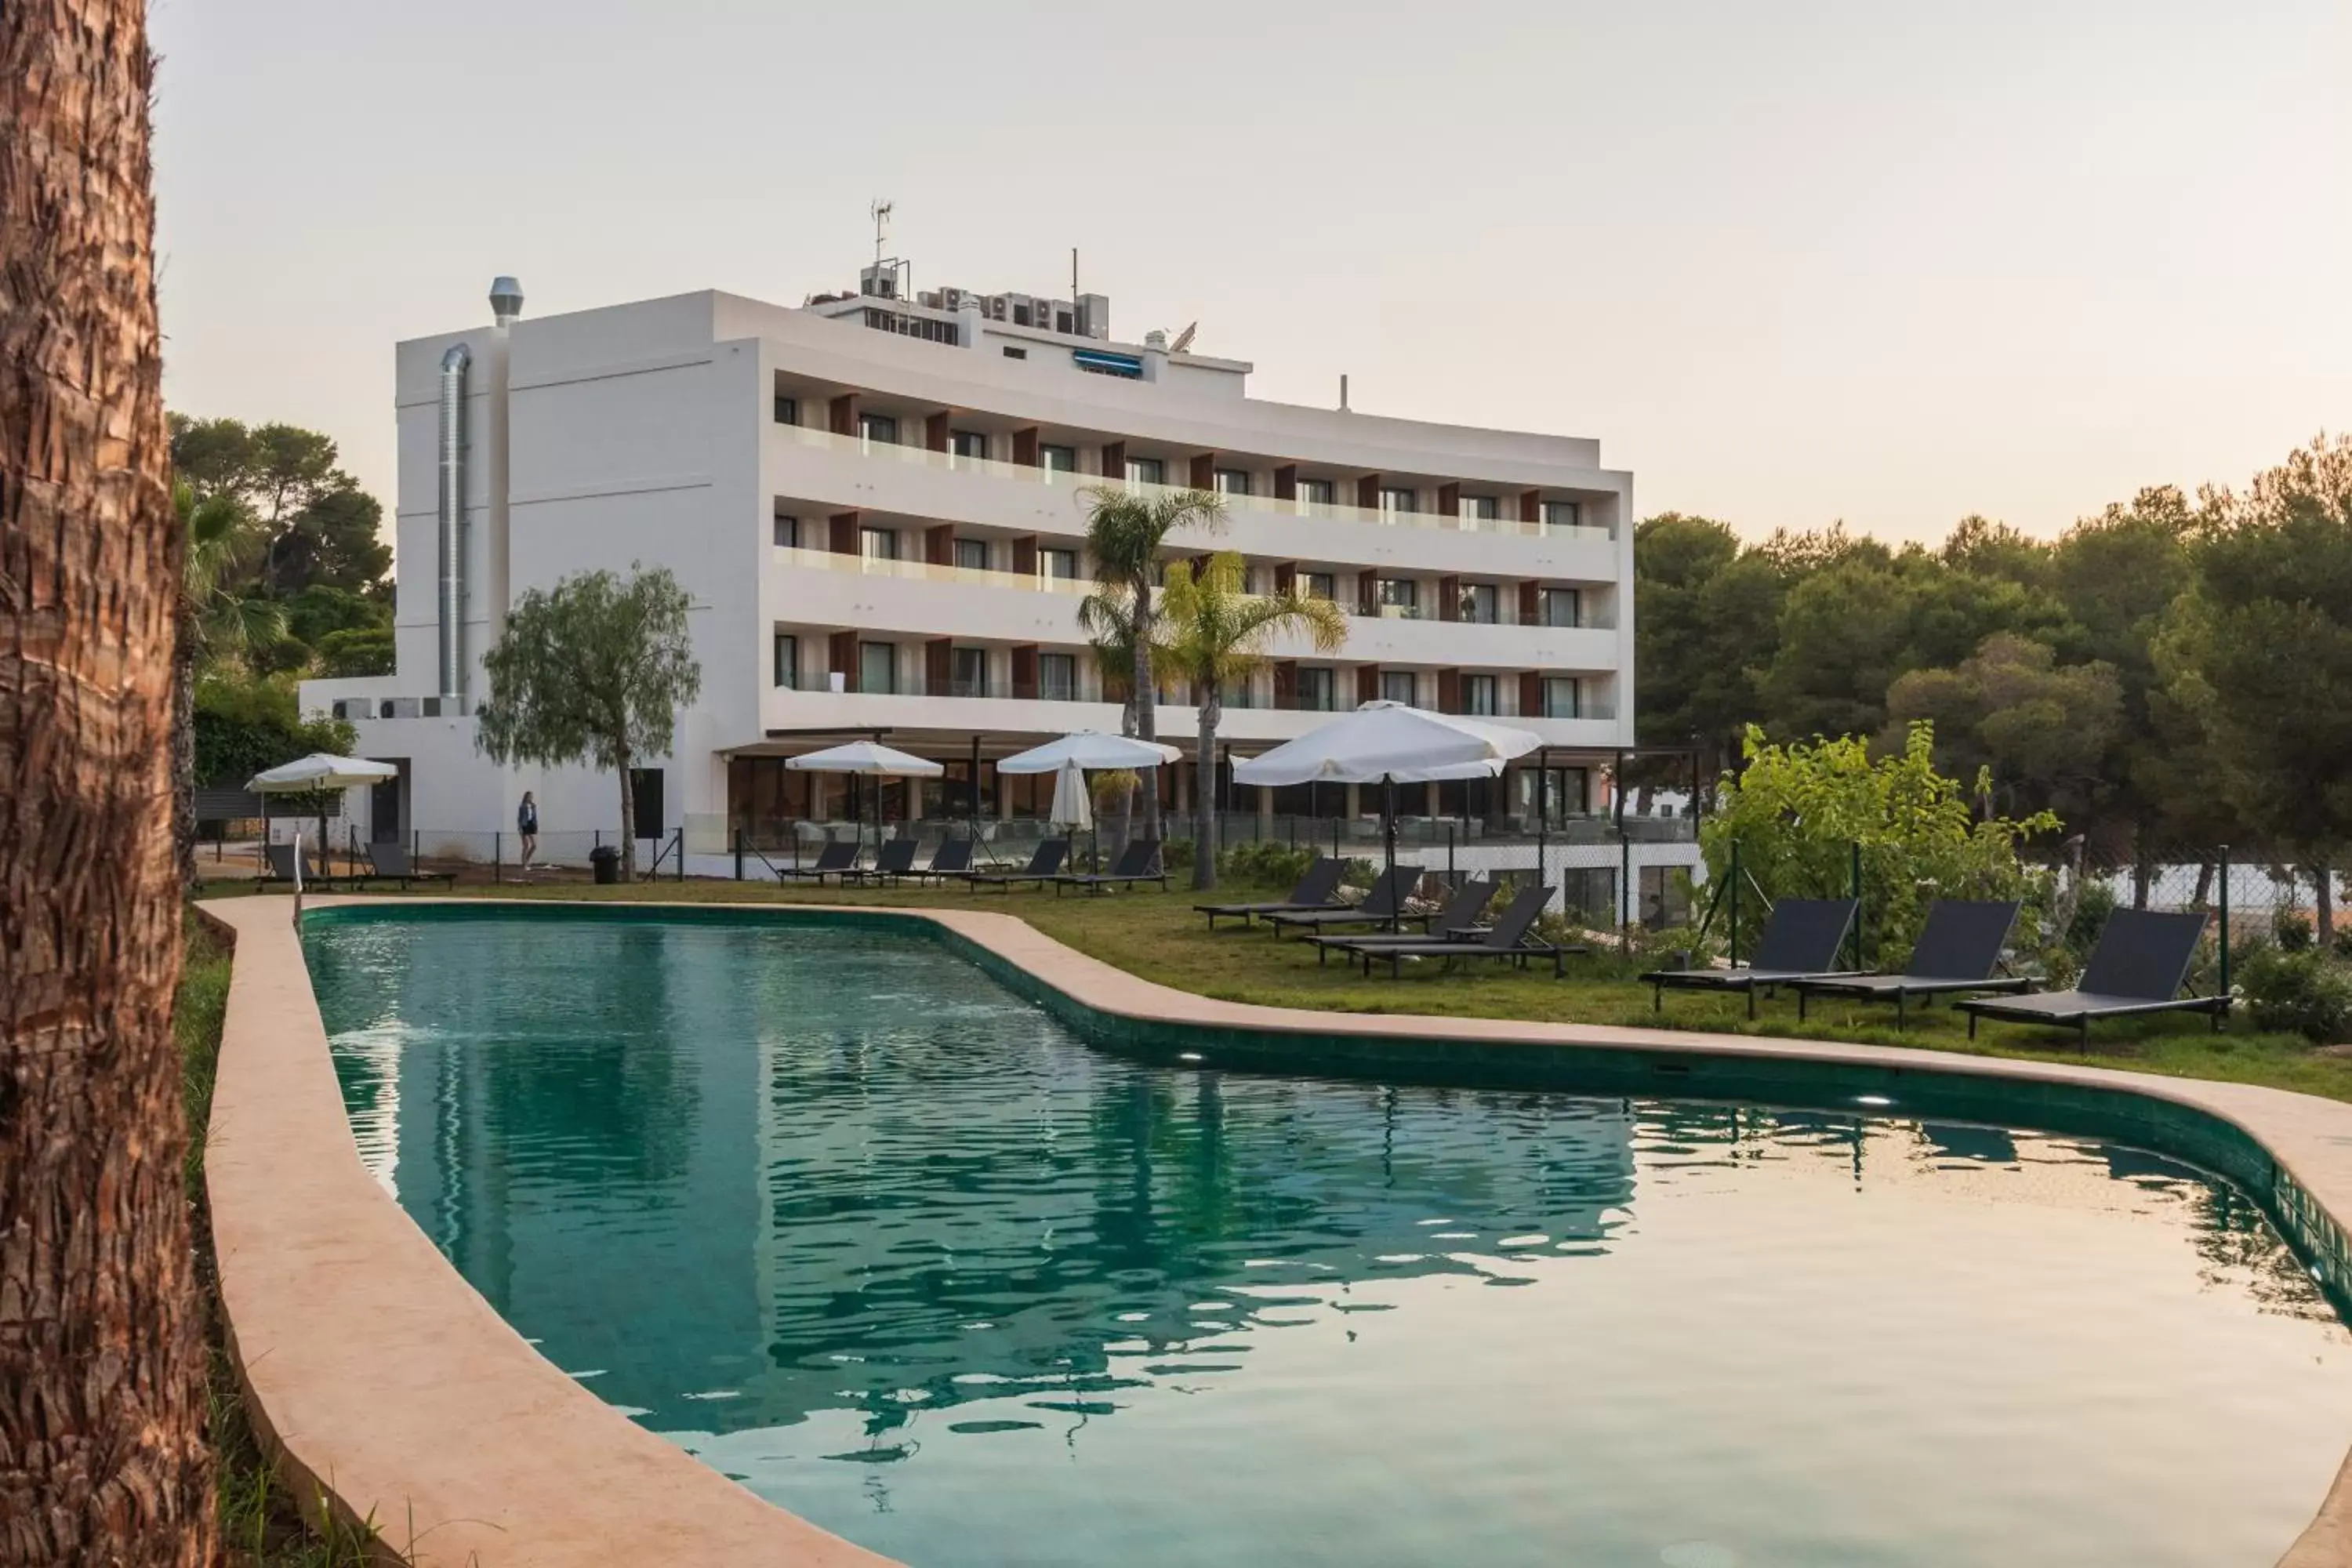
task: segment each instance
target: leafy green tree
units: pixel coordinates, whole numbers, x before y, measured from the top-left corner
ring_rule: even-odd
[[[355,593],[382,586],[393,555],[381,538],[382,509],[337,462],[338,451],[331,437],[281,422],[251,426],[233,418],[200,419],[174,413],[170,418],[172,456],[175,474],[193,488],[200,500],[232,496],[257,520],[266,537],[249,586],[268,595],[294,592],[312,583],[326,583]]]
[[[253,774],[318,751],[349,755],[357,745],[356,731],[350,723],[319,713],[304,716],[299,710],[296,678],[286,674],[258,676],[230,667],[217,667],[198,676],[194,697],[193,774],[196,783],[207,787],[241,787]]]
[[[1219,551],[1203,564],[1171,563],[1166,572],[1160,651],[1166,668],[1190,683],[1198,723],[1193,886],[1201,889],[1215,886],[1218,848],[1214,788],[1216,740],[1225,687],[1246,679],[1267,661],[1266,649],[1278,633],[1302,632],[1319,653],[1334,652],[1346,642],[1349,618],[1336,603],[1292,589],[1262,596],[1245,592],[1245,563],[1239,554]]]
[[[1970,791],[1936,769],[1932,725],[1912,724],[1898,752],[1874,760],[1859,736],[1776,746],[1753,726],[1744,741],[1745,768],[1720,785],[1717,809],[1701,823],[1701,843],[1711,882],[1721,887],[1737,844],[1741,872],[1775,898],[1846,896],[1852,887],[1854,846],[1861,847],[1864,960],[1898,967],[1915,942],[1932,898],[2025,898],[2030,876],[2017,851],[2026,835],[2055,830],[2056,820],[2044,812],[2021,820],[1999,816],[1979,819],[1970,808]],[[1751,951],[1768,914],[1744,898],[1740,916],[1742,951]],[[2038,933],[2020,932],[2020,942],[2033,942]]]
[[[1077,608],[1078,626],[1087,635],[1100,677],[1104,697],[1121,703],[1121,734],[1132,738],[1138,733],[1138,706],[1134,700],[1136,632],[1133,592],[1122,586],[1105,585],[1083,596]],[[1107,807],[1114,818],[1113,838],[1122,851],[1129,841],[1140,778],[1131,771],[1117,770],[1096,775],[1096,798],[1112,803]]]
[[[325,634],[317,646],[314,671],[320,678],[336,679],[391,675],[396,670],[395,636],[390,627],[369,626],[341,629]]]
[[[175,854],[184,887],[194,886],[196,828],[194,795],[196,778],[195,686],[200,668],[231,663],[279,643],[285,636],[285,618],[269,604],[245,598],[231,588],[262,542],[248,513],[234,496],[217,495],[200,501],[191,485],[180,480],[173,487],[173,503],[185,543],[173,667],[173,831]]]
[[[1777,622],[1790,577],[1780,562],[1761,551],[1743,550],[1728,524],[1675,512],[1644,519],[1635,532],[1637,724],[1643,745],[1706,747],[1710,772],[1729,766],[1736,758],[1742,729],[1762,712],[1757,676],[1777,649]]]
[[[483,658],[489,690],[478,710],[477,745],[498,763],[584,764],[618,773],[622,869],[633,880],[635,868],[632,767],[639,758],[670,752],[677,710],[698,698],[702,674],[692,650],[688,619],[691,597],[667,569],[640,570],[634,563],[628,580],[602,570],[565,576],[551,591],[526,590],[513,603],[503,636]]]
[[[2195,586],[2178,602],[2158,641],[2158,661],[2178,701],[2199,720],[2210,742],[2218,781],[2242,818],[2268,831],[2277,847],[2323,868],[2352,840],[2352,438],[2321,437],[2257,479],[2243,496],[2217,491],[2210,501],[2217,516],[2195,544]],[[2323,871],[2317,878],[2322,937],[2333,930],[2333,879]]]
[[[1930,722],[1944,764],[1964,777],[1978,776],[1990,782],[1980,807],[1986,816],[2050,810],[2068,824],[2092,816],[2106,789],[2102,765],[2123,726],[2123,695],[2117,672],[2105,663],[2059,666],[2050,646],[2004,631],[1987,637],[1975,654],[1957,666],[1913,670],[1898,677],[1889,689],[1890,731],[1883,740],[1889,750],[1902,747],[1914,722]]]
[[[1154,599],[1160,553],[1171,532],[1192,526],[1213,532],[1225,525],[1225,510],[1222,499],[1208,491],[1190,490],[1147,494],[1114,484],[1087,487],[1080,492],[1088,506],[1087,543],[1097,581],[1107,588],[1125,589],[1133,619],[1133,687],[1137,737],[1156,741],[1156,688],[1152,675]],[[1161,837],[1161,812],[1157,787],[1144,791],[1145,835],[1154,841]]]

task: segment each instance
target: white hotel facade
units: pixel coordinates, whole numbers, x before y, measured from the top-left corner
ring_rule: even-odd
[[[943,291],[903,299],[886,263],[850,294],[815,297],[799,310],[709,291],[533,319],[501,279],[492,322],[398,344],[397,674],[306,683],[303,703],[354,721],[362,754],[398,763],[403,777],[354,803],[373,835],[471,839],[511,826],[520,792],[534,790],[548,833],[617,827],[615,781],[584,769],[500,769],[476,751],[472,712],[485,688],[480,661],[518,595],[587,569],[667,566],[689,590],[702,694],[679,718],[672,754],[646,760],[637,833],[667,839],[683,827],[689,860],[727,856],[737,836],[772,851],[800,822],[847,814],[844,781],[783,771],[786,755],[869,734],[947,765],[945,779],[891,787],[887,816],[964,816],[977,758],[982,818],[1039,816],[1053,783],[996,776],[990,761],[1070,730],[1118,728],[1075,613],[1090,574],[1084,550],[1087,485],[1199,487],[1223,493],[1229,527],[1171,539],[1173,552],[1239,552],[1257,589],[1297,584],[1351,610],[1347,645],[1334,656],[1284,643],[1248,689],[1226,697],[1220,762],[1248,755],[1376,696],[1508,720],[1543,737],[1553,819],[1599,810],[1608,759],[1633,742],[1632,475],[1603,467],[1596,440],[1436,424],[1250,399],[1247,363],[1109,338],[1108,301]],[[1345,790],[1260,792],[1201,773],[1191,755],[1196,714],[1179,683],[1160,693],[1159,731],[1188,753],[1162,782],[1171,808],[1207,784],[1237,814],[1346,816]],[[1415,812],[1498,833],[1527,823],[1540,767],[1489,783],[1432,787]]]

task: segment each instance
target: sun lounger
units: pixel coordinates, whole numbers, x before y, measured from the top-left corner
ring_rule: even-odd
[[[1471,878],[1451,891],[1442,907],[1422,913],[1402,915],[1401,919],[1420,924],[1423,930],[1408,932],[1353,933],[1339,935],[1317,935],[1308,939],[1317,945],[1319,964],[1334,951],[1344,951],[1355,955],[1392,944],[1427,942],[1439,931],[1474,926],[1492,900],[1495,886],[1489,881]]]
[[[2204,911],[2168,912],[2117,909],[2108,919],[2076,988],[2063,992],[1962,1000],[1955,1005],[1969,1014],[1972,1038],[1978,1016],[2076,1026],[2079,1046],[2086,1051],[2090,1023],[2095,1019],[2178,1010],[2206,1011],[2217,1031],[2230,1007],[2229,996],[2179,996],[2209,917]]]
[[[270,843],[262,846],[268,870],[255,881],[257,887],[281,881],[290,884],[297,883],[297,845]],[[300,858],[299,884],[307,888],[331,885],[332,879],[320,872],[314,858],[305,855]]]
[[[1531,935],[1531,926],[1549,902],[1555,890],[1539,885],[1520,889],[1491,927],[1482,931],[1455,927],[1441,931],[1436,936],[1415,942],[1386,943],[1363,952],[1368,974],[1374,960],[1386,959],[1393,979],[1399,975],[1404,958],[1437,958],[1450,965],[1457,960],[1482,959],[1515,961],[1523,968],[1530,956],[1548,955],[1552,957],[1556,979],[1564,975],[1565,949]]]
[[[1701,969],[1654,972],[1641,977],[1654,986],[1654,1011],[1660,1009],[1664,988],[1739,991],[1746,994],[1748,1016],[1754,1018],[1757,989],[1841,973],[1833,968],[1858,910],[1855,900],[1783,900],[1776,904],[1749,965],[1729,969]]]
[[[1899,1027],[1905,1022],[1908,998],[1959,992],[2010,992],[2025,990],[2031,982],[2022,977],[1995,977],[1993,973],[2021,907],[2017,900],[1938,900],[1933,904],[1906,966],[1902,973],[1801,978],[1787,983],[1798,994],[1800,1019],[1805,1017],[1809,995],[1819,994],[1846,996],[1866,1001],[1894,1001]]]
[[[910,874],[920,883],[936,879],[943,883],[950,878],[961,877],[971,872],[974,843],[971,838],[948,838],[941,841],[929,865]]]
[[[1245,926],[1254,922],[1255,917],[1336,908],[1335,898],[1346,863],[1331,857],[1318,857],[1285,901],[1194,905],[1195,911],[1206,914],[1211,931],[1219,917],[1242,919]]]
[[[455,872],[423,872],[415,866],[406,847],[396,842],[370,843],[365,850],[371,869],[362,880],[398,880],[404,890],[414,881],[436,881],[454,884]]]
[[[1406,892],[1419,879],[1419,868],[1409,867],[1382,872],[1360,904],[1314,910],[1271,913],[1265,917],[1278,937],[1286,930],[1311,933],[1319,930],[1374,924],[1391,924],[1401,919]]]
[[[821,883],[827,877],[845,878],[856,870],[860,846],[851,841],[829,841],[824,847],[817,860],[811,865],[780,868],[775,871],[781,882],[814,878]]]
[[[1093,893],[1115,887],[1132,887],[1139,883],[1158,881],[1164,891],[1168,881],[1158,840],[1138,839],[1129,843],[1110,872],[1104,874],[1065,874],[1052,879],[1057,898],[1065,886],[1082,888]]]
[[[878,883],[896,880],[915,874],[914,859],[919,845],[914,838],[899,838],[881,844],[873,866],[861,868],[854,868],[841,874],[845,885],[853,880],[862,883],[870,880]]]
[[[965,879],[970,889],[975,890],[983,886],[999,886],[1009,894],[1013,884],[1025,882],[1041,888],[1057,875],[1070,847],[1069,839],[1049,838],[1039,842],[1027,867],[1016,872],[965,873]]]

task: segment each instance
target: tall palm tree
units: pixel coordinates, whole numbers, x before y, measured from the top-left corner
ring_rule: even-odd
[[[1244,679],[1267,661],[1266,649],[1278,633],[1302,632],[1319,653],[1334,652],[1345,643],[1349,618],[1335,602],[1289,590],[1263,597],[1245,593],[1245,565],[1240,555],[1220,551],[1196,574],[1189,563],[1171,563],[1167,570],[1160,650],[1169,668],[1190,682],[1198,717],[1193,885],[1197,889],[1214,886],[1218,846],[1213,782],[1216,737],[1225,687]]]
[[[1121,701],[1121,734],[1131,738],[1137,734],[1138,712],[1133,683],[1136,635],[1132,592],[1124,586],[1105,585],[1083,597],[1077,608],[1078,626],[1088,637],[1100,672],[1104,697]],[[1126,787],[1118,792],[1113,835],[1115,847],[1123,851],[1129,840],[1136,798],[1136,774],[1125,773]]]
[[[1225,510],[1220,496],[1196,489],[1148,494],[1115,484],[1087,487],[1080,492],[1088,506],[1087,543],[1097,583],[1127,590],[1134,626],[1133,685],[1137,738],[1156,742],[1156,689],[1152,673],[1154,606],[1152,596],[1160,572],[1160,555],[1169,534],[1186,526],[1214,532],[1225,524]],[[1160,803],[1156,784],[1144,792],[1145,837],[1155,841],[1162,837]]]
[[[236,498],[220,493],[199,500],[194,487],[183,480],[173,484],[173,500],[185,547],[173,661],[173,837],[183,888],[193,889],[195,881],[194,756],[194,680],[198,664],[233,659],[283,640],[288,631],[284,611],[272,602],[245,598],[231,588],[267,542],[257,521]]]
[[[171,850],[173,670],[181,552],[170,490],[155,291],[150,110],[153,82],[144,0],[9,0],[0,5],[0,1558],[139,1568],[194,1568],[215,1559],[203,1338],[183,1170],[187,1143],[171,1005],[180,969],[182,912]]]

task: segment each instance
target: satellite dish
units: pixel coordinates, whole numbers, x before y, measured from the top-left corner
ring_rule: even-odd
[[[1170,351],[1172,353],[1181,354],[1188,351],[1194,338],[1198,324],[1197,321],[1189,325],[1179,334]]]

